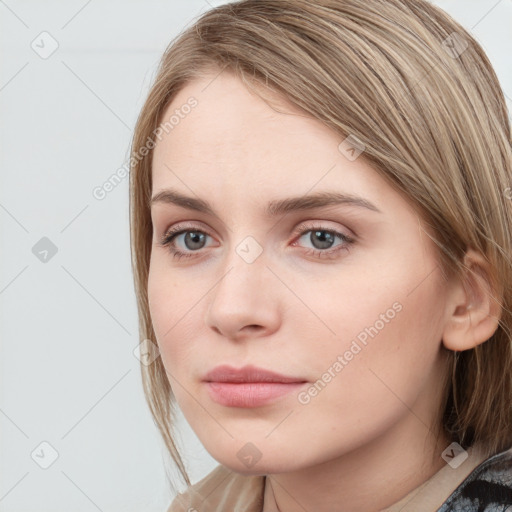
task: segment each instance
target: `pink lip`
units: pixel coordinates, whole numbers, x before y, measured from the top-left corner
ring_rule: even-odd
[[[203,380],[209,382],[251,383],[259,383],[263,382],[270,383],[292,383],[305,382],[305,379],[298,377],[290,377],[250,365],[237,369],[227,365],[222,365],[216,367],[211,371],[206,374]]]
[[[252,366],[246,366],[240,369],[236,369],[226,365],[215,367],[203,379],[207,386],[211,399],[222,405],[234,407],[256,407],[269,402],[279,397],[296,390],[307,382],[305,379],[285,376],[274,372]]]

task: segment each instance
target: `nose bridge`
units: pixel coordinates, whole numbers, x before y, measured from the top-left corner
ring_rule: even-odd
[[[269,293],[270,284],[268,280],[275,278],[266,266],[267,262],[266,253],[261,245],[254,236],[247,235],[232,246],[222,265],[222,273],[219,281],[212,291],[206,319],[206,324],[227,337],[235,338],[242,329],[247,326],[258,326],[268,333],[278,327],[278,309],[275,296]]]
[[[242,240],[231,247],[229,253],[226,257],[224,268],[226,272],[218,285],[218,293],[222,291],[232,293],[240,299],[241,301],[243,297],[256,299],[257,292],[262,290],[262,284],[265,279],[265,272],[268,272],[263,246],[251,235],[246,235]]]

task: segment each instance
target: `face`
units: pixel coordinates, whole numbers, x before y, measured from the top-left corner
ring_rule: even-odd
[[[425,438],[439,406],[441,381],[444,373],[441,345],[446,291],[434,247],[413,207],[360,156],[340,136],[275,94],[273,107],[249,90],[230,72],[212,73],[211,77],[187,83],[168,108],[163,119],[180,118],[154,147],[152,197],[161,196],[152,206],[153,240],[148,285],[150,311],[161,357],[179,407],[206,449],[216,460],[238,472],[258,474],[296,470],[325,462],[371,445],[395,431],[410,441]],[[245,367],[255,367],[290,378],[286,383],[257,372],[235,373]],[[236,372],[208,373],[226,364]],[[344,194],[355,201],[338,201]]]

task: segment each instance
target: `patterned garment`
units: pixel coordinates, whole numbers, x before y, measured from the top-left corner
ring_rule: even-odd
[[[494,455],[487,459],[475,468],[437,511],[438,512],[512,512],[512,449]]]

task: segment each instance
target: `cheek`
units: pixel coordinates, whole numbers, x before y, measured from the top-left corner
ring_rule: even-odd
[[[298,283],[294,290],[297,296],[307,298],[303,301],[310,306],[309,311],[305,311],[303,304],[299,303],[291,310],[287,312],[289,316],[295,318],[296,331],[304,343],[314,343],[314,350],[310,352],[313,358],[325,365],[327,354],[331,359],[353,348],[352,356],[357,352],[359,359],[374,340],[385,338],[385,333],[390,333],[393,324],[397,324],[402,321],[404,306],[404,296],[400,287],[390,282],[384,284],[382,276],[355,275],[347,272],[323,281],[316,281],[315,286],[311,286],[311,281]],[[356,343],[362,348],[358,350]],[[388,336],[389,341],[394,336]],[[352,354],[346,354],[349,359]]]
[[[190,286],[180,283],[178,274],[173,274],[165,268],[165,264],[153,258],[151,262],[148,278],[148,300],[151,319],[156,338],[165,367],[171,369],[169,365],[171,361],[181,360],[187,353],[186,347],[191,345],[184,342],[187,338],[185,331],[190,317],[194,312],[192,307],[198,300],[199,291],[196,285]]]
[[[368,260],[362,252],[355,265],[339,276],[333,276],[322,289],[309,286],[303,292],[315,306],[315,310],[329,329],[324,328],[326,349],[335,343],[337,349],[348,348],[353,340],[358,340],[363,348],[372,346],[378,357],[401,350],[407,352],[406,347],[417,347],[423,340],[427,343],[437,336],[443,305],[443,279],[434,259],[423,252],[421,240],[417,239],[404,243],[396,243],[393,247],[385,246]],[[320,329],[322,323],[316,322]],[[368,351],[362,349],[361,354]]]
[[[417,272],[403,270],[392,276],[390,271],[374,281],[373,285],[362,288],[356,285],[354,280],[345,283],[344,292],[333,292],[332,297],[338,297],[337,301],[317,301],[319,314],[337,335],[319,336],[315,351],[310,351],[309,363],[317,378],[314,388],[310,388],[302,403],[316,403],[318,417],[331,417],[340,422],[340,411],[344,411],[343,416],[356,424],[371,426],[377,414],[390,420],[397,414],[407,410],[403,405],[412,406],[439,368],[437,364],[441,346],[442,292],[440,274],[435,272],[417,286],[420,280]]]

